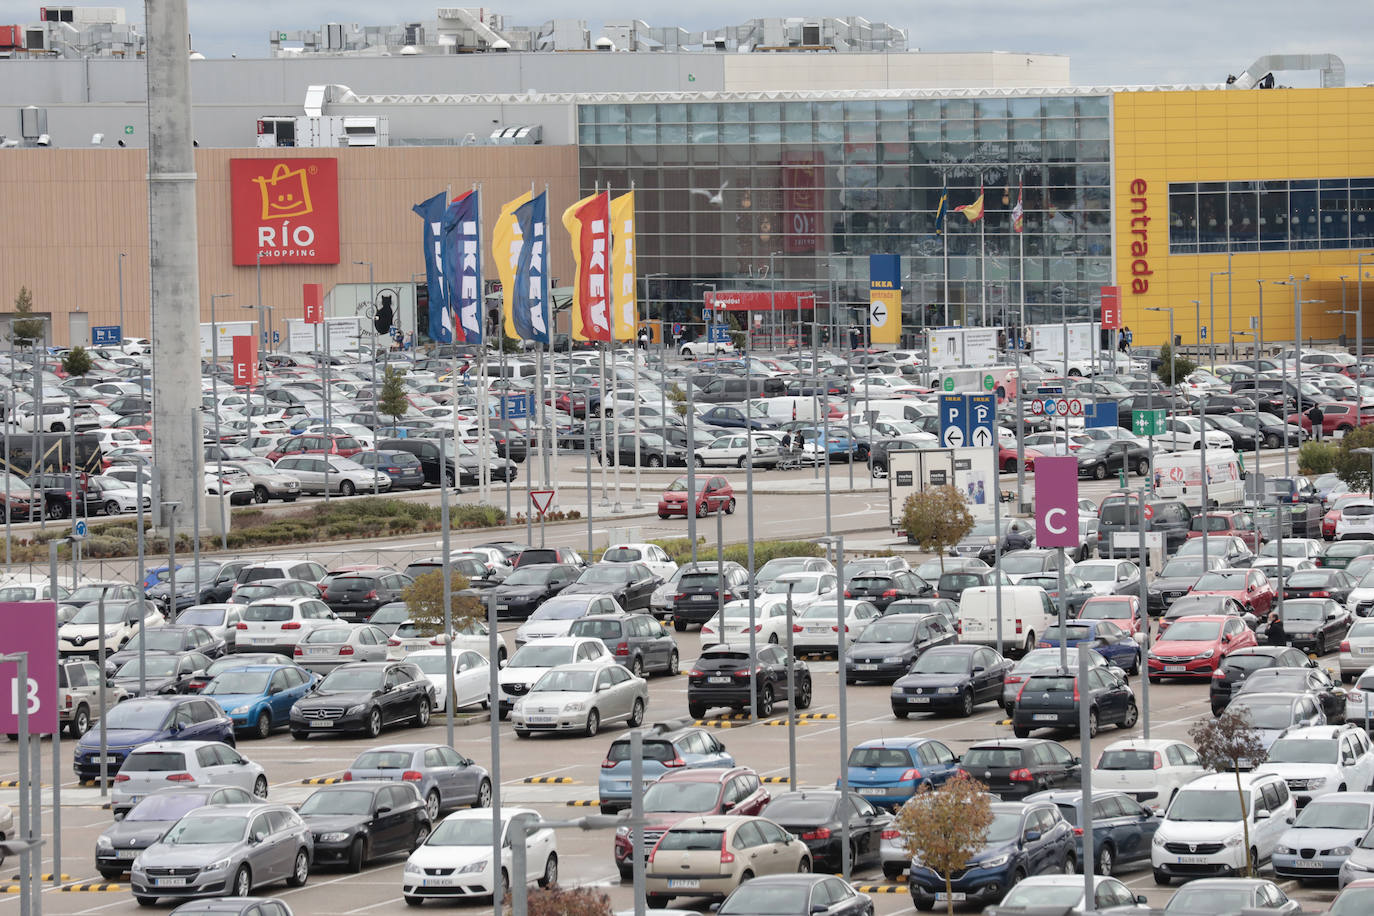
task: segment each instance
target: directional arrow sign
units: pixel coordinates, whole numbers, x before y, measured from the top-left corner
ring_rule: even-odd
[[[994,429],[996,414],[996,395],[991,393],[967,394],[969,441],[972,445],[979,447],[991,446],[997,439]]]
[[[977,447],[986,447],[991,445],[993,440],[992,434],[987,427],[975,427],[973,434],[973,445]]]
[[[961,447],[969,438],[969,408],[966,396],[962,394],[943,394],[940,400],[940,439],[943,447]]]
[[[965,438],[962,428],[958,426],[951,426],[945,430],[942,439],[942,444],[947,447],[954,448],[959,448],[963,446]]]

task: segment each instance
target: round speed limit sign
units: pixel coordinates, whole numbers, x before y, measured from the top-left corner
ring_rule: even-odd
[[[1144,508],[1144,516],[1146,520],[1151,520],[1153,517],[1154,511],[1152,506],[1147,504]]]

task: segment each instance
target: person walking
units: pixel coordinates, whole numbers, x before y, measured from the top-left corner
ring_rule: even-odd
[[[1318,404],[1314,403],[1307,413],[1307,417],[1312,425],[1311,438],[1316,441],[1320,441],[1323,437],[1323,430],[1324,414]]]
[[[1280,616],[1277,611],[1270,611],[1269,621],[1265,631],[1265,641],[1268,646],[1288,646],[1288,638]]]

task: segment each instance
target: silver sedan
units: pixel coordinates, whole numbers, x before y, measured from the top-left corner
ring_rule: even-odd
[[[326,673],[344,664],[356,662],[388,661],[388,637],[380,628],[367,624],[331,624],[313,630],[303,637],[294,650],[295,660],[304,667],[312,671]]]
[[[622,721],[632,728],[642,724],[648,701],[647,680],[632,675],[620,665],[606,666],[584,662],[554,667],[536,681],[529,693],[517,700],[510,715],[517,737],[524,738],[535,732],[577,732],[590,737],[597,733],[601,725]]]

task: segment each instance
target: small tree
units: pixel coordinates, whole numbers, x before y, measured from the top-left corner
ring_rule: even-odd
[[[528,916],[611,916],[613,911],[609,897],[601,890],[591,887],[564,888],[556,885],[545,888],[532,889],[528,895],[526,908]]]
[[[907,852],[912,858],[944,879],[948,914],[953,915],[951,874],[964,868],[969,859],[982,849],[992,820],[991,798],[985,785],[961,773],[946,781],[940,788],[933,790],[926,783],[897,813],[894,826],[904,840]]]
[[[386,367],[382,388],[378,396],[378,409],[381,414],[392,417],[394,435],[396,422],[408,412],[410,407],[402,381],[405,372]]]
[[[1203,765],[1216,772],[1234,772],[1240,811],[1246,812],[1244,788],[1241,779],[1241,766],[1253,767],[1263,763],[1267,753],[1259,733],[1252,725],[1246,712],[1227,711],[1218,717],[1201,719],[1188,731]],[[1248,828],[1248,818],[1241,817],[1247,856],[1247,874],[1254,877],[1257,873],[1257,863],[1251,853],[1252,849]]]
[[[1175,385],[1193,372],[1197,367],[1196,363],[1184,357],[1175,355],[1173,344],[1165,344],[1160,349],[1160,355],[1161,363],[1156,372],[1161,381],[1165,384],[1171,386]]]
[[[26,286],[22,286],[14,302],[15,318],[11,325],[10,338],[18,347],[25,348],[33,346],[43,339],[44,323],[43,319],[27,317],[33,314],[32,295]]]
[[[78,345],[70,349],[64,356],[62,360],[63,369],[68,377],[81,377],[87,375],[93,368],[92,360],[88,351]]]
[[[442,632],[444,625],[444,600],[442,571],[434,571],[419,576],[402,593],[401,599],[407,606],[412,620],[423,634],[433,636]],[[454,570],[451,574],[450,606],[451,624],[455,630],[460,630],[471,621],[486,619],[485,610],[480,600],[470,592],[465,593],[470,584],[468,579]]]
[[[1360,426],[1344,435],[1340,441],[1338,450],[1333,463],[1335,473],[1355,492],[1368,492],[1371,485],[1371,456],[1367,454],[1355,454],[1354,449],[1374,448],[1374,426]],[[1311,443],[1304,443],[1304,449]]]
[[[944,553],[965,537],[973,529],[974,521],[964,497],[957,488],[945,485],[918,491],[909,496],[904,505],[902,522],[909,541],[915,543],[925,550],[936,552],[940,559],[942,571]]]
[[[665,391],[667,398],[673,402],[675,412],[681,417],[685,417],[687,413],[686,394],[684,390],[676,384],[671,384]]]

